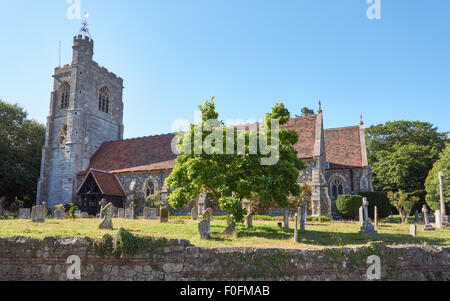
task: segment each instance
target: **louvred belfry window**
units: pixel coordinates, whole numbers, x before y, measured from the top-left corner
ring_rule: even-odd
[[[109,113],[110,111],[110,93],[108,89],[109,88],[104,87],[100,89],[99,96],[99,110],[104,111],[102,112]]]
[[[63,109],[68,108],[69,106],[70,88],[69,84],[67,83],[65,83],[61,86],[60,91],[60,108]]]

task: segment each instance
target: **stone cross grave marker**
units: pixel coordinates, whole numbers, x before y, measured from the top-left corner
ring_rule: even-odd
[[[366,196],[363,199],[363,224],[360,231],[360,234],[370,235],[374,235],[378,233],[377,232],[369,220],[368,213],[368,209],[369,203]]]
[[[112,203],[108,203],[103,209],[103,216],[102,220],[99,225],[99,229],[108,229],[112,230],[113,228],[112,218],[113,218],[116,213],[116,209],[113,205]]]
[[[19,219],[30,219],[31,213],[30,209],[28,208],[20,208],[19,211]]]
[[[193,207],[191,210],[191,219],[195,221],[196,219],[197,221],[198,215],[198,209],[197,207]]]
[[[422,211],[424,218],[424,231],[434,231],[435,229],[429,222],[428,213],[428,209],[426,205],[424,205],[422,209]]]
[[[201,240],[202,239],[209,239],[210,237],[210,222],[208,219],[204,219],[199,222],[198,227]]]
[[[361,225],[362,226],[364,222],[363,207],[360,207],[359,210],[359,221]]]
[[[169,210],[166,208],[164,207],[160,209],[160,222],[163,223],[167,223],[169,220]]]

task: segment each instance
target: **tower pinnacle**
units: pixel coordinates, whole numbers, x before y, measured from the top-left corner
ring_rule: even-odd
[[[79,33],[84,36],[88,36],[90,39],[91,37],[88,27],[87,18],[89,17],[89,13],[85,13],[84,18],[82,22],[82,28],[81,28]]]

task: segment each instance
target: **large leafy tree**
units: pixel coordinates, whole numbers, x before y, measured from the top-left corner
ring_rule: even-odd
[[[426,177],[433,164],[439,158],[439,154],[444,148],[447,140],[448,142],[447,133],[440,133],[437,128],[430,123],[417,121],[395,121],[372,126],[366,129],[368,157],[373,170],[373,180],[374,188],[379,191],[396,190],[401,189],[409,191],[423,190]]]
[[[174,190],[169,197],[169,204],[175,208],[181,208],[203,192],[211,193],[217,198],[222,209],[233,215],[236,222],[242,222],[246,213],[242,206],[243,199],[257,199],[264,204],[272,204],[283,207],[289,206],[288,196],[300,194],[300,188],[297,184],[300,171],[306,167],[297,156],[297,152],[293,146],[298,142],[298,133],[290,130],[272,128],[272,120],[278,120],[280,125],[285,124],[289,119],[289,112],[282,103],[276,105],[266,116],[261,126],[266,126],[268,130],[267,136],[262,135],[264,131],[252,129],[237,131],[232,127],[225,128],[222,122],[217,120],[218,114],[215,110],[214,103],[212,99],[199,107],[202,113],[202,122],[197,125],[191,124],[189,131],[178,135],[179,142],[178,149],[181,154],[177,158],[177,164],[167,181],[168,186]],[[272,151],[279,145],[277,159],[271,164],[261,164],[271,156],[260,146],[256,150],[249,148],[255,136],[258,140],[266,141]],[[202,141],[207,142],[211,140],[211,150],[199,149],[195,146],[195,141]],[[239,141],[245,141],[245,148],[238,148]],[[229,154],[231,149],[233,154]]]
[[[26,207],[31,206],[35,198],[37,183],[40,173],[41,154],[43,145],[45,140],[45,127],[34,120],[27,119],[27,112],[22,108],[15,104],[9,104],[0,100],[0,195],[7,198],[6,206],[12,203],[16,197],[23,202]]]
[[[440,159],[434,164],[432,169],[429,173],[425,183],[426,192],[427,192],[426,200],[428,205],[434,210],[440,210],[440,195],[438,173],[443,171],[444,177],[444,195],[448,203],[449,202],[450,196],[450,185],[447,180],[450,179],[450,144],[447,144],[447,146],[440,156]]]

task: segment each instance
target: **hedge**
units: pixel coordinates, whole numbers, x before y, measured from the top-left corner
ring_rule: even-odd
[[[345,219],[352,219],[356,216],[358,216],[358,213],[359,209],[362,205],[362,196],[358,195],[338,195],[335,202],[336,206],[336,210],[337,209],[340,216]]]
[[[388,217],[390,215],[393,208],[389,201],[386,194],[382,192],[362,192],[358,194],[363,197],[367,197],[368,198],[369,206],[368,210],[369,212],[369,218],[374,219],[374,207],[377,206],[378,213],[378,217],[379,219]]]

